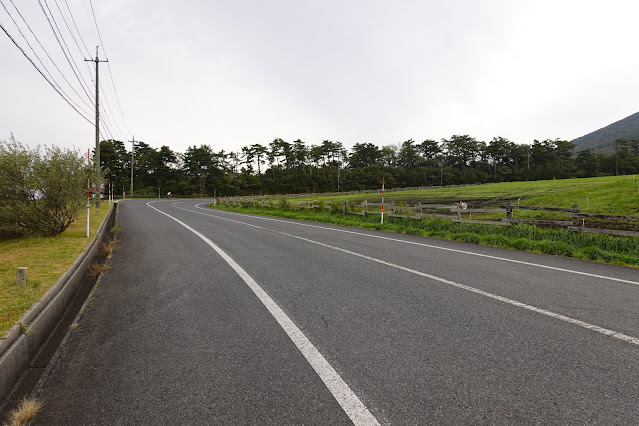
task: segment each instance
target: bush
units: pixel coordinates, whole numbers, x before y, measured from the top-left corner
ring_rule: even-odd
[[[39,147],[31,150],[19,143],[11,136],[9,142],[0,141],[0,229],[0,235],[9,236],[29,232],[48,235],[56,235],[64,231],[73,221],[77,213],[86,205],[85,196],[86,185],[90,172],[81,155],[76,151],[54,147],[45,147],[44,154]]]
[[[278,208],[282,210],[289,210],[290,208],[290,204],[286,199],[282,198],[280,198],[278,204]]]

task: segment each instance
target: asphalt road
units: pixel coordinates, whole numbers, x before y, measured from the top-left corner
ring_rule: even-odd
[[[99,288],[46,379],[40,398],[45,402],[37,424],[372,424],[501,424],[524,423],[565,424],[639,424],[639,270],[447,241],[211,210],[200,200],[135,201],[120,203],[120,246]]]

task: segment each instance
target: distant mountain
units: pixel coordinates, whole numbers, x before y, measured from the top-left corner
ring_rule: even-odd
[[[629,140],[639,139],[639,112],[586,135],[573,140],[572,142],[576,145],[574,152],[582,151],[587,149],[601,153],[611,153],[614,149],[614,143],[616,139],[621,138]]]

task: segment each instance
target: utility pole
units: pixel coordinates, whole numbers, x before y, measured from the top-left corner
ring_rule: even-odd
[[[96,89],[95,100],[95,154],[94,158],[96,171],[96,188],[97,192],[96,203],[96,208],[100,208],[100,176],[101,172],[100,159],[99,125],[99,62],[108,62],[108,60],[99,60],[98,51],[99,46],[96,46],[96,55],[95,59],[84,59],[87,61],[95,62],[95,68],[96,72],[95,85]]]
[[[134,169],[135,159],[134,155],[135,149],[135,141],[136,143],[134,136],[132,137],[133,141],[128,141],[132,143],[131,162],[131,171],[130,192],[130,198],[133,198],[133,193],[134,173]]]

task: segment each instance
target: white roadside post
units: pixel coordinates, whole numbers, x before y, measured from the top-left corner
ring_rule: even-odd
[[[383,224],[384,214],[384,197],[385,183],[385,179],[383,176],[382,183],[382,193],[381,212],[381,224]]]
[[[87,186],[87,211],[86,232],[86,236],[88,239],[90,232],[90,226],[89,228],[90,220],[90,182],[88,179]]]

